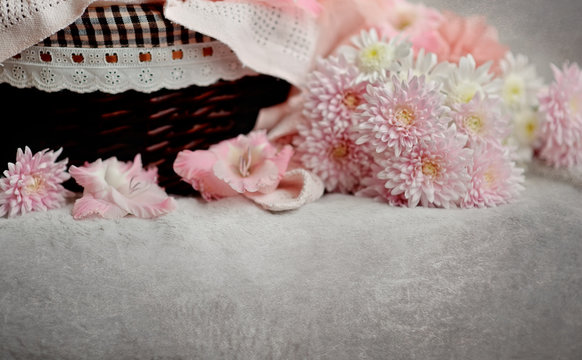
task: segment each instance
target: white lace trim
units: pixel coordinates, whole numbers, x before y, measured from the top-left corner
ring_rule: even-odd
[[[172,89],[184,88],[192,85],[207,86],[221,80],[235,80],[247,75],[257,75],[255,71],[243,65],[229,47],[220,42],[191,44],[158,48],[111,48],[89,49],[33,46],[21,52],[19,59],[13,58],[4,61],[0,76],[0,83],[7,83],[18,88],[35,88],[49,92],[59,91],[65,89],[80,93],[99,91],[110,93],[118,93],[131,90],[149,93],[163,88]],[[117,62],[113,63],[107,62],[106,55],[117,55]],[[73,54],[79,62],[79,54],[83,55],[83,61],[78,63],[73,60]],[[150,61],[140,61],[146,52]],[[47,62],[47,53],[50,54],[50,62]]]

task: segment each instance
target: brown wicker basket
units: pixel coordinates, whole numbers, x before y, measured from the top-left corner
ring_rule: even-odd
[[[287,98],[290,86],[287,82],[265,75],[243,77],[234,81],[220,81],[208,87],[191,86],[180,90],[162,90],[151,93],[128,91],[118,94],[110,94],[99,92],[84,94],[64,90],[51,93],[32,88],[21,89],[0,83],[0,95],[4,104],[19,104],[15,115],[4,115],[5,136],[0,143],[0,161],[4,164],[14,161],[17,148],[28,146],[34,151],[63,148],[62,158],[67,157],[71,166],[115,156],[122,161],[132,160],[136,154],[141,153],[144,165],[158,166],[159,184],[172,194],[191,194],[193,190],[174,173],[172,166],[178,152],[185,149],[204,149],[217,142],[248,132],[253,128],[260,109],[283,102]],[[81,190],[72,180],[64,185],[75,192]]]

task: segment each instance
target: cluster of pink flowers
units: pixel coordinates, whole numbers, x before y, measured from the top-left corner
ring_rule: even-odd
[[[340,192],[375,198],[394,206],[457,207],[489,207],[507,203],[516,199],[524,187],[524,169],[515,161],[514,150],[506,141],[512,133],[512,117],[500,98],[504,84],[499,69],[508,49],[498,42],[495,30],[479,17],[464,18],[451,13],[442,14],[433,9],[399,0],[393,0],[385,17],[353,37],[350,45],[343,45],[327,57],[319,60],[313,72],[309,75],[304,94],[303,119],[293,140],[297,162],[321,178],[328,192]]]
[[[138,154],[133,162],[119,162],[115,156],[104,161],[100,159],[92,163],[87,163],[81,167],[71,166],[67,172],[67,159],[56,161],[63,150],[54,151],[46,149],[34,154],[27,146],[24,151],[18,149],[15,163],[9,163],[8,168],[0,179],[0,217],[6,216],[12,217],[30,212],[43,211],[59,208],[66,204],[67,199],[72,199],[76,195],[64,187],[63,183],[71,178],[84,188],[82,196],[76,200],[72,211],[75,219],[85,218],[93,215],[110,219],[122,217],[129,214],[143,218],[153,218],[174,210],[175,202],[157,184],[157,168],[152,168],[145,171],[142,167],[141,158]]]
[[[289,98],[289,112],[299,103],[301,115],[293,114],[292,132],[272,142],[267,131],[259,130],[214,144],[207,150],[181,151],[173,163],[174,171],[207,201],[241,195],[269,210],[277,211],[294,209],[319,198],[326,191],[373,198],[395,206],[452,208],[492,207],[516,200],[524,187],[524,171],[535,156],[552,167],[569,168],[582,166],[582,72],[577,64],[565,63],[561,69],[553,65],[554,82],[546,88],[525,55],[514,55],[499,41],[497,31],[480,16],[465,17],[401,0],[361,1],[361,6],[370,8],[371,23],[325,58],[318,58],[299,97]],[[0,217],[58,208],[75,195],[62,185],[72,177],[84,190],[73,206],[73,216],[78,219],[94,216],[116,218],[129,215],[150,219],[175,210],[176,203],[157,183],[156,168],[144,169],[139,155],[131,162],[122,162],[114,157],[66,169],[67,160],[56,161],[61,151],[44,150],[35,154],[28,148],[18,150],[15,163],[9,163],[0,180]],[[319,16],[330,3],[316,0],[277,0],[276,5],[297,7]],[[264,0],[239,0],[254,2],[268,2]]]

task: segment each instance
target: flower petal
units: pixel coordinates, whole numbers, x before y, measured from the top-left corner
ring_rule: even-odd
[[[173,166],[175,172],[187,182],[192,185],[195,190],[199,191],[204,198],[209,201],[215,199],[237,195],[238,193],[232,189],[224,182],[215,176],[212,169],[217,160],[216,156],[213,152],[200,150],[194,152],[186,150],[178,154]]]
[[[296,209],[306,204],[314,201],[320,198],[324,192],[324,185],[320,178],[311,173],[303,169],[295,169],[286,173],[275,191],[267,194],[259,193],[245,193],[245,196],[264,208],[271,211],[283,211]]]
[[[98,215],[104,218],[111,219],[121,218],[128,214],[126,211],[115,205],[106,201],[96,199],[90,194],[84,194],[81,198],[75,201],[72,212],[74,219],[80,219],[88,217],[92,215]]]

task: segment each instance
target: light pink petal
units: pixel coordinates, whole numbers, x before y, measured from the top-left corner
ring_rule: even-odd
[[[127,211],[125,211],[119,207],[106,201],[96,199],[90,194],[84,194],[83,197],[75,201],[72,212],[75,219],[80,219],[88,217],[92,215],[98,215],[104,218],[111,219],[121,218],[127,215]]]
[[[204,198],[209,201],[214,199],[218,199],[224,197],[234,196],[238,194],[224,182],[216,177],[213,172],[213,166],[216,162],[216,157],[213,152],[200,150],[192,152],[187,150],[179,153],[174,163],[174,171],[186,181],[192,185],[195,190],[199,191]]]
[[[289,163],[290,160],[294,153],[292,146],[288,145],[282,148],[272,160],[275,164],[277,167],[279,171],[279,178],[281,178],[285,173],[288,167]]]
[[[241,178],[244,192],[260,192],[267,193],[273,191],[277,186],[281,177],[279,174],[279,169],[273,161],[266,160],[259,166],[253,169],[251,175],[247,177]]]
[[[94,162],[90,164],[86,163],[83,167],[70,166],[69,171],[70,175],[74,178],[76,182],[86,190],[92,193],[100,191],[107,186],[104,180],[104,175],[98,175],[97,173],[105,171],[102,159],[99,159]]]
[[[209,151],[199,150],[195,151],[185,150],[180,152],[179,152],[173,165],[174,171],[187,182],[191,183],[192,180],[197,178],[200,174],[204,173],[211,172],[213,166],[217,159],[215,155]]]
[[[228,162],[224,161],[217,161],[213,167],[213,173],[217,179],[227,184],[230,188],[238,193],[243,193],[245,190],[242,177],[237,170],[232,167]]]
[[[245,196],[266,209],[272,211],[283,211],[296,209],[306,204],[317,200],[324,194],[324,184],[317,176],[303,169],[295,169],[286,173],[275,191],[267,194],[259,193],[246,193]]]
[[[126,197],[117,192],[113,190],[112,195],[113,202],[128,213],[141,218],[152,218],[166,214],[174,210],[176,206],[175,201],[165,193],[165,191],[155,184],[150,184],[147,189],[143,190],[131,197]]]

